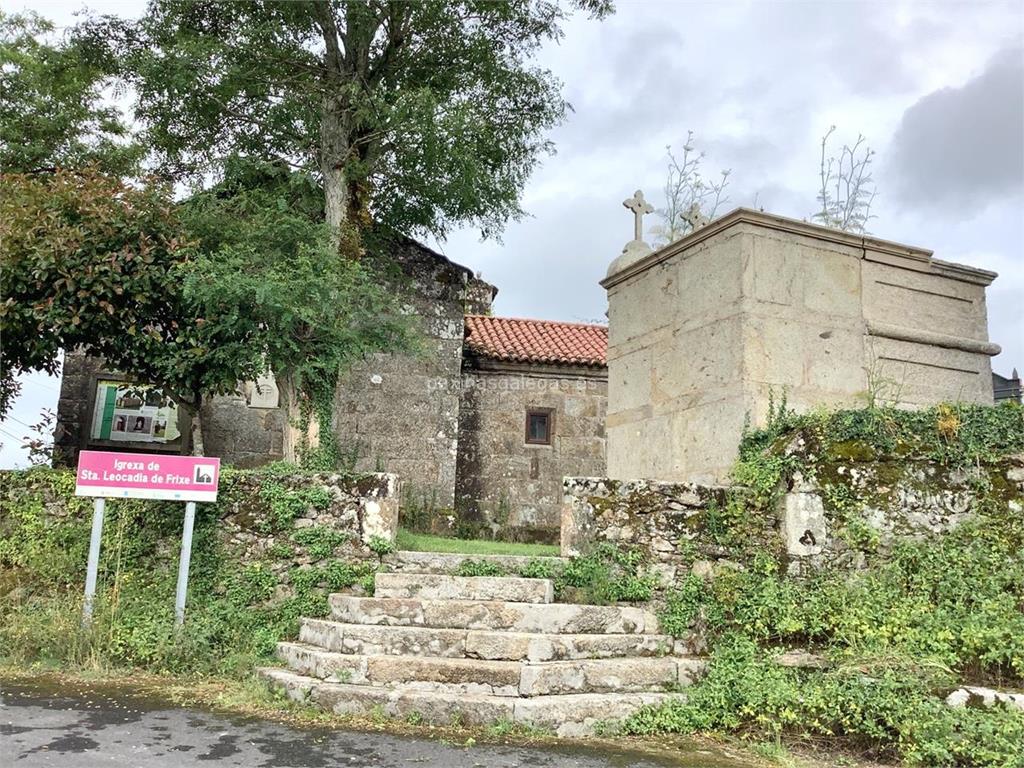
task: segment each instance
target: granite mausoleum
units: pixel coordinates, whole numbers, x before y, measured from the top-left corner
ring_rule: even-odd
[[[857,405],[868,392],[879,400],[905,406],[921,406],[943,401],[994,402],[990,359],[1000,348],[988,340],[985,291],[996,273],[934,259],[930,251],[741,208],[709,223],[702,222],[684,238],[653,252],[640,238],[640,225],[601,283],[608,290],[609,316],[607,449],[608,475],[613,478],[713,482],[726,480],[745,422],[763,426],[772,394],[786,393],[790,405],[802,411],[817,406]],[[624,203],[639,219],[648,209],[640,193]]]

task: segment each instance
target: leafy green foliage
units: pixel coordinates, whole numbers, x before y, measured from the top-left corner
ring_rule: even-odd
[[[290,596],[279,595],[282,580],[276,571],[284,552],[269,553],[266,561],[240,562],[217,534],[221,507],[284,504],[303,511],[323,501],[313,494],[283,502],[275,493],[255,500],[235,486],[236,473],[225,469],[218,505],[199,505],[194,533],[186,623],[182,632],[175,631],[173,610],[182,509],[180,504],[134,500],[108,500],[94,618],[90,629],[80,627],[82,590],[89,540],[90,500],[73,497],[74,477],[72,472],[38,469],[0,474],[4,514],[0,518],[0,658],[14,664],[44,663],[83,668],[139,668],[154,672],[248,676],[255,664],[269,659],[278,640],[296,636],[300,616],[327,615],[326,593],[369,581],[372,595],[373,563],[330,560],[320,565],[289,570]],[[309,536],[304,545],[319,554],[337,539],[322,529]],[[60,498],[68,514],[56,519],[46,514],[45,507],[53,498]]]
[[[850,457],[859,460],[927,458],[949,467],[963,467],[990,462],[1008,454],[1024,450],[1024,406],[1007,401],[995,407],[964,403],[948,403],[918,410],[878,407],[797,414],[789,409],[783,396],[777,404],[772,400],[767,426],[763,429],[745,432],[739,448],[739,461],[734,470],[734,479],[754,489],[759,501],[767,500],[800,464],[800,455],[814,454],[821,458]],[[785,451],[788,445],[802,439],[805,444],[799,452]]]
[[[555,589],[560,598],[570,594],[575,601],[597,604],[605,604],[619,602],[643,602],[651,599],[658,580],[654,575],[642,573],[647,558],[641,550],[622,549],[606,542],[598,545],[589,553],[570,560],[556,576]]]
[[[0,178],[0,261],[0,333],[4,340],[0,362],[3,379],[11,378],[20,370],[58,371],[58,352],[82,345],[130,371],[137,357],[160,353],[181,320],[175,302],[175,270],[190,254],[167,190],[159,186],[134,187],[90,170],[38,175],[4,173]]]
[[[197,241],[197,253],[185,278],[182,292],[197,316],[203,318],[202,331],[208,339],[203,354],[231,361],[246,361],[246,367],[268,365],[276,372],[286,374],[311,410],[319,404],[331,405],[320,395],[332,396],[338,373],[353,361],[379,349],[400,350],[413,348],[412,328],[371,268],[333,254],[324,222],[322,190],[308,174],[290,172],[285,166],[232,159],[226,164],[224,180],[211,189],[186,200],[181,217]],[[322,426],[325,414],[316,412]],[[323,469],[336,469],[334,461]]]
[[[531,558],[520,570],[520,576],[526,578],[549,579],[554,579],[557,573],[557,569],[551,561],[547,561],[536,558]]]
[[[104,101],[102,90],[110,83],[103,67],[72,40],[57,40],[53,25],[34,14],[10,15],[0,12],[0,173],[31,173],[59,168],[97,167],[114,175],[122,175],[134,170],[141,153],[137,145],[132,144],[122,115],[118,109]]]
[[[473,222],[490,233],[519,212],[518,195],[539,157],[551,150],[542,133],[560,121],[567,109],[553,74],[528,62],[543,41],[559,38],[566,11],[557,3],[480,3],[475,1],[407,3],[325,1],[313,3],[224,3],[207,0],[153,2],[138,22],[95,19],[79,28],[77,37],[119,59],[120,72],[138,93],[135,115],[146,127],[146,137],[175,175],[189,173],[197,177],[231,153],[257,158],[281,158],[321,173],[325,181],[329,224],[334,227],[347,218],[361,228],[371,217],[401,232],[431,231],[440,236],[453,225]],[[611,7],[601,0],[572,3],[600,17]]]
[[[869,669],[857,665],[839,666],[825,672],[799,671],[778,666],[754,641],[741,635],[728,635],[716,646],[708,676],[698,685],[689,689],[687,699],[677,699],[663,707],[649,707],[635,714],[626,724],[626,730],[633,733],[717,731],[726,730],[773,736],[794,730],[813,738],[840,737],[856,746],[871,748],[883,757],[897,757],[911,765],[1005,766],[1019,764],[1020,744],[1024,742],[1024,719],[1018,711],[1000,707],[989,709],[952,709],[933,693],[934,687],[949,679],[931,669],[900,664],[879,664]]]
[[[467,559],[461,562],[454,572],[455,576],[472,577],[482,576],[489,577],[505,576],[505,570],[498,564],[492,561]]]
[[[382,536],[376,535],[372,535],[367,543],[367,547],[381,560],[387,555],[392,553],[397,550],[395,543],[391,540]]]
[[[351,538],[340,531],[324,526],[313,526],[295,531],[291,537],[294,542],[305,548],[309,556],[317,560],[324,559],[332,556],[336,548]]]
[[[319,486],[313,486],[302,489],[289,489],[277,482],[273,476],[262,483],[259,493],[261,499],[269,508],[269,513],[256,524],[262,533],[272,533],[288,529],[295,519],[304,515],[311,510],[324,510],[329,506],[331,498],[327,490]]]

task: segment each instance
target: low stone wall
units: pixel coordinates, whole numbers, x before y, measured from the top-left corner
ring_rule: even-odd
[[[368,546],[375,537],[394,543],[398,528],[399,478],[394,474],[377,473],[354,478],[336,474],[301,474],[276,476],[261,472],[226,472],[222,475],[221,492],[217,506],[220,512],[220,533],[225,543],[236,550],[241,560],[251,562],[271,557],[284,546],[293,548],[294,553],[281,567],[315,565],[320,561],[342,557],[357,558],[370,557],[372,553]]]
[[[356,561],[376,558],[370,547],[376,537],[393,543],[397,532],[400,487],[397,475],[375,474],[352,477],[336,474],[284,474],[262,470],[236,470],[226,467],[222,472],[217,503],[197,505],[197,536],[213,534],[227,551],[224,555],[241,567],[254,566],[272,571],[287,595],[295,573],[341,560]],[[72,539],[83,548],[88,544],[92,499],[74,496],[74,473],[67,470],[0,471],[0,538],[17,535],[27,521],[77,530]],[[108,520],[104,530],[104,547],[108,547],[107,538],[113,535],[119,514],[128,513],[138,524],[182,513],[184,505],[177,502],[111,499],[107,504]],[[173,525],[159,524],[169,542],[178,536]],[[0,547],[0,567],[4,553]]]
[[[784,495],[778,509],[779,532],[792,571],[805,571],[826,565],[862,567],[866,549],[884,555],[901,539],[935,536],[948,533],[968,519],[983,502],[994,512],[1019,516],[1024,514],[1024,455],[1010,455],[998,461],[965,468],[949,468],[925,459],[897,460],[831,460],[811,466],[811,475],[794,474],[790,491]]]
[[[564,492],[561,532],[561,556],[572,557],[584,554],[594,545],[605,542],[628,548],[639,548],[647,553],[654,568],[669,582],[678,575],[681,568],[691,568],[696,572],[710,571],[720,561],[728,561],[733,555],[730,547],[720,541],[714,532],[722,525],[722,512],[728,508],[730,488],[686,483],[675,483],[647,480],[621,481],[604,478],[565,478],[563,486]],[[766,547],[774,535],[774,521],[766,518],[761,527],[760,536]]]
[[[796,473],[774,507],[763,511],[744,503],[744,488],[640,480],[622,481],[599,478],[566,478],[563,485],[561,555],[578,556],[600,541],[645,550],[653,564],[669,578],[675,578],[681,565],[703,574],[720,564],[730,565],[740,549],[770,551],[785,561],[791,574],[805,574],[825,566],[862,567],[868,551],[884,556],[899,539],[942,535],[964,522],[982,502],[1010,515],[1024,515],[1024,454],[968,469],[949,469],[929,460],[878,461],[834,460],[806,466],[806,475]],[[725,537],[729,527],[739,524],[737,515],[743,515],[741,541]]]

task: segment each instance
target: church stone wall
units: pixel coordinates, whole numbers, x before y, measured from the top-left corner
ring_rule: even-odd
[[[225,463],[242,468],[258,467],[269,462],[283,459],[285,416],[284,408],[254,408],[242,393],[234,395],[213,397],[203,408],[205,450],[208,454],[220,457]]]
[[[609,297],[609,339],[608,472],[611,477],[711,482],[726,478],[745,422],[764,425],[771,397],[786,393],[789,405],[801,411],[820,406],[853,405],[868,389],[883,400],[906,406],[928,405],[944,400],[992,403],[990,359],[999,349],[988,341],[984,290],[995,274],[932,259],[930,252],[740,208],[675,243],[621,268],[603,282]]]
[[[61,386],[57,408],[57,422],[54,435],[54,461],[56,465],[76,463],[78,452],[83,446],[89,431],[92,402],[95,397],[95,381],[103,373],[103,358],[91,357],[77,350],[65,351],[61,372]]]
[[[406,502],[425,500],[437,512],[453,510],[455,499],[464,314],[489,312],[495,289],[459,266],[409,240],[401,240],[389,254],[397,273],[387,278],[402,295],[422,334],[421,349],[413,354],[378,353],[357,364],[340,381],[336,391],[333,428],[341,448],[355,458],[355,468],[360,471],[384,471],[401,476]]]
[[[390,270],[381,277],[400,295],[422,334],[421,347],[414,355],[375,354],[355,365],[340,381],[335,397],[334,431],[342,448],[348,452],[357,472],[385,471],[401,476],[405,495],[430,498],[438,509],[451,511],[454,501],[464,313],[488,313],[495,289],[464,268],[404,237],[394,243],[390,252]],[[284,457],[284,431],[287,421],[284,407],[253,407],[244,388],[236,395],[212,398],[203,410],[206,451],[232,465],[252,468]],[[58,414],[57,444],[65,463],[74,463],[87,430],[95,379],[104,369],[102,361],[73,351],[66,356]]]
[[[559,537],[563,477],[583,472],[604,474],[605,460],[604,424],[608,385],[603,371],[574,366],[561,368],[547,365],[501,365],[478,360],[464,371],[460,425],[455,517],[449,523],[460,533],[478,533],[503,539],[557,542]],[[526,444],[526,411],[532,408],[551,408],[554,420],[551,445]]]

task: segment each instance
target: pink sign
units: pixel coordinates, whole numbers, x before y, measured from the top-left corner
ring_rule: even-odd
[[[114,498],[137,498],[212,502],[216,501],[219,478],[220,462],[219,458],[96,451],[80,451],[75,495]]]

